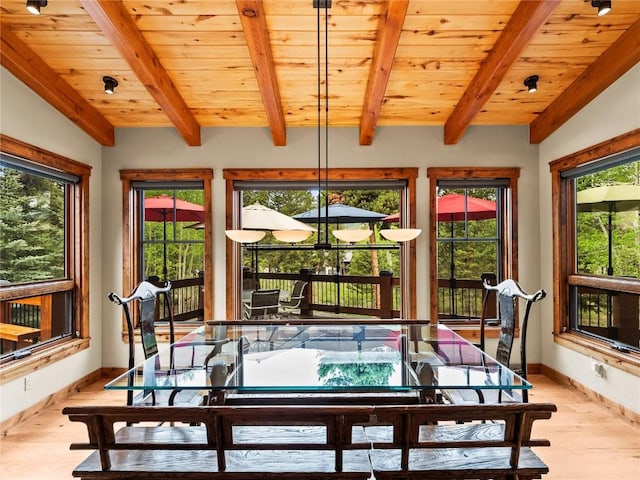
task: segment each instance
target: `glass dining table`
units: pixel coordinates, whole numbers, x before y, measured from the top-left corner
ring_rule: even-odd
[[[369,401],[383,401],[400,396],[407,401],[425,402],[442,401],[443,393],[464,390],[476,391],[479,403],[483,401],[483,392],[496,389],[516,402],[521,401],[522,390],[531,389],[531,384],[444,325],[420,320],[342,319],[299,319],[255,321],[209,321],[147,360],[109,382],[104,388],[150,392],[167,391],[175,394],[186,390],[207,392],[207,398],[218,403],[241,399],[296,398],[311,402],[330,394],[336,398],[365,399]]]

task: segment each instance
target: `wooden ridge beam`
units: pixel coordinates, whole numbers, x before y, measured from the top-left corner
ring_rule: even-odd
[[[236,4],[240,17],[244,33],[256,75],[272,137],[273,144],[277,146],[286,146],[286,129],[283,109],[268,32],[262,0],[236,0]]]
[[[122,1],[108,0],[81,0],[82,5],[106,36],[122,55],[138,78],[173,123],[180,134],[190,146],[201,146],[201,141],[200,125],[175,86],[169,75],[131,17]]]
[[[444,144],[456,144],[475,116],[495,91],[511,66],[516,62],[525,48],[534,36],[543,25],[556,7],[560,4],[562,0],[522,0],[519,4],[499,37],[478,70],[462,97],[445,123],[444,134]]]
[[[103,146],[113,146],[115,142],[114,127],[96,108],[87,101],[21,40],[13,33],[8,25],[3,23],[1,28],[0,63],[9,71],[41,97]]]
[[[372,145],[374,133],[382,105],[386,88],[393,64],[398,43],[404,22],[408,6],[408,0],[397,0],[384,3],[384,10],[379,19],[373,57],[366,90],[360,122],[360,145]]]
[[[559,96],[540,114],[536,118],[530,125],[530,143],[540,143],[625,73],[640,61],[640,20],[637,20],[594,62]]]

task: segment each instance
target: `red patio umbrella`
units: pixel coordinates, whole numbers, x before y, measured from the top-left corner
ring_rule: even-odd
[[[170,196],[164,194],[159,196],[145,198],[144,203],[144,221],[163,222],[163,275],[165,281],[167,278],[167,222],[204,222],[205,218],[205,213],[204,206],[196,204]]]
[[[454,236],[454,222],[468,220],[480,220],[496,218],[496,203],[493,201],[462,194],[450,193],[437,198],[436,203],[436,220],[439,222],[451,222],[451,240]],[[451,261],[450,270],[450,286],[453,299],[453,292],[455,289],[455,278],[454,271],[455,267],[454,258],[454,246],[453,239],[450,243],[450,257]],[[395,213],[382,219],[382,221],[391,223],[399,221],[399,213]],[[452,312],[454,305],[452,301]]]

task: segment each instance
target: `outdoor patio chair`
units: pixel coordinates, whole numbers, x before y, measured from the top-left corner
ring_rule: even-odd
[[[279,301],[280,291],[279,289],[271,289],[269,290],[256,290],[251,293],[251,301],[243,303],[243,317],[245,320],[254,319],[278,318],[280,305]]]
[[[494,359],[509,368],[526,380],[527,376],[527,361],[526,356],[527,330],[530,311],[533,304],[547,296],[543,288],[532,294],[525,293],[518,283],[511,279],[507,279],[496,285],[491,285],[488,279],[484,279],[483,287],[488,291],[496,291],[498,298],[500,333]],[[464,402],[480,401],[484,403],[501,403],[505,401],[514,401],[502,390],[484,390],[475,392],[477,398],[471,398],[473,391],[459,391],[455,393],[455,397]],[[516,313],[516,302],[520,299],[527,301],[520,329],[520,368],[510,368],[510,362],[517,320]],[[528,390],[522,390],[522,402],[528,402]],[[484,344],[483,335],[480,342]]]
[[[308,282],[301,280],[297,280],[294,285],[293,290],[291,294],[288,299],[280,301],[280,312],[282,316],[288,316],[292,314],[294,310],[299,310],[305,298],[306,294],[306,290]]]

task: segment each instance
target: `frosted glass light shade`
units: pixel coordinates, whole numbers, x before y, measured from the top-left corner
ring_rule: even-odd
[[[275,238],[281,242],[292,243],[300,242],[305,240],[311,236],[313,232],[306,230],[274,230],[272,233]]]
[[[412,240],[421,234],[421,229],[409,228],[399,228],[397,229],[384,229],[380,230],[380,234],[385,238],[392,241],[400,242],[404,242]]]
[[[244,230],[224,230],[227,237],[236,242],[241,243],[254,243],[260,241],[266,235],[266,231],[252,230]]]
[[[335,230],[332,232],[335,237],[342,241],[350,243],[354,243],[365,240],[370,237],[373,232],[369,229],[354,229],[352,230]]]

